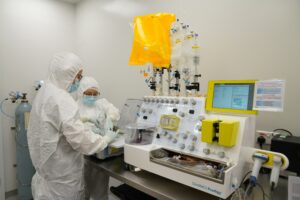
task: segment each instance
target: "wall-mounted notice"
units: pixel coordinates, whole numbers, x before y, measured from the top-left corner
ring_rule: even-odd
[[[282,112],[283,110],[284,102],[285,84],[285,80],[265,80],[263,81],[257,81],[255,84],[254,98],[254,102],[253,109],[256,110],[265,111]]]

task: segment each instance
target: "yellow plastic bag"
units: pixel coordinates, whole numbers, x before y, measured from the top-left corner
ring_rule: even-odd
[[[168,68],[170,64],[171,50],[170,32],[171,24],[176,20],[176,16],[174,14],[166,13],[157,13],[143,16],[136,16],[134,19],[134,38],[131,55],[129,61],[129,65],[143,65],[147,63],[152,63],[154,67],[164,67]]]

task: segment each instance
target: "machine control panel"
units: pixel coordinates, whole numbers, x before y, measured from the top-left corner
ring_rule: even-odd
[[[165,148],[179,151],[183,153],[194,154],[196,155],[203,154],[203,149],[201,149],[201,136],[202,120],[205,119],[205,99],[202,97],[183,97],[149,96],[145,96],[143,100],[138,118],[138,122],[158,127],[156,136],[153,140],[153,143],[161,146]],[[158,133],[160,137],[156,137]]]

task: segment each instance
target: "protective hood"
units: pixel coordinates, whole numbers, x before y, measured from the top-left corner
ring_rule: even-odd
[[[79,71],[83,69],[83,65],[82,62],[79,57],[72,53],[65,52],[61,52],[54,55],[51,61],[49,72],[49,78],[48,76],[49,81],[58,87],[65,90],[69,87],[78,73]]]
[[[95,79],[91,77],[86,76],[82,78],[80,82],[80,85],[78,89],[78,96],[79,98],[83,96],[83,94],[86,90],[90,88],[95,88],[99,93],[99,87],[98,83]]]

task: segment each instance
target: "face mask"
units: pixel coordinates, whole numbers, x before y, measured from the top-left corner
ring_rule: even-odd
[[[98,100],[98,96],[92,96],[84,95],[82,101],[83,99],[83,103],[86,105],[90,106],[94,105],[97,100]]]
[[[80,83],[80,81],[76,79],[74,83],[73,83],[69,86],[68,91],[70,93],[72,93],[78,90]]]

